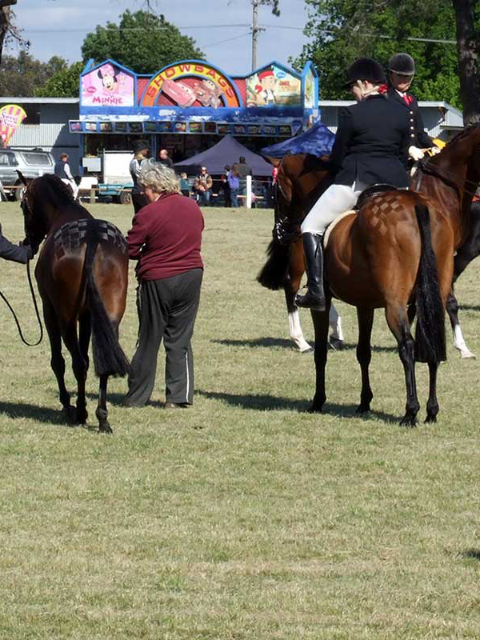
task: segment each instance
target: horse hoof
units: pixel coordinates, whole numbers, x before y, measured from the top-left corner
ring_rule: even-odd
[[[309,344],[308,347],[301,349],[300,348],[300,353],[305,354],[307,354],[312,353],[313,349]]]
[[[437,423],[437,419],[436,415],[428,415],[427,413],[427,416],[424,422],[426,424],[432,424]]]
[[[64,417],[67,423],[72,426],[76,424],[76,409],[74,406],[70,405],[69,406],[63,407],[62,410],[62,414]]]
[[[330,337],[329,342],[329,346],[334,350],[342,350],[344,345],[344,341],[337,338]]]
[[[408,415],[408,414],[404,416],[404,417],[400,422],[400,426],[405,426],[410,427],[412,428],[417,426],[417,421],[416,416]]]
[[[315,403],[313,403],[307,410],[308,413],[321,413],[322,411],[322,406],[324,405],[319,405]]]
[[[370,405],[362,405],[362,404],[358,406],[356,410],[356,414],[360,414],[358,415],[364,414],[370,412]]]
[[[99,427],[99,431],[100,433],[113,434],[113,431],[108,422],[105,423],[100,425]]]
[[[476,358],[475,354],[474,354],[468,350],[464,351],[461,351],[461,358],[464,359],[476,359]]]
[[[86,410],[82,410],[78,411],[77,409],[75,420],[76,424],[82,425],[86,424],[88,416],[88,412]]]

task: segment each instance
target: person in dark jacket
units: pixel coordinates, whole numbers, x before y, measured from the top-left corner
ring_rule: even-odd
[[[149,204],[134,216],[132,226],[127,236],[130,258],[138,261],[136,273],[139,281],[138,302],[140,325],[138,347],[131,363],[132,372],[129,378],[129,390],[124,403],[129,406],[144,406],[150,399],[155,383],[158,350],[163,338],[166,352],[166,408],[188,408],[193,402],[194,384],[193,361],[191,342],[200,296],[200,291],[203,275],[203,263],[201,255],[201,243],[204,221],[200,208],[194,200],[179,194],[179,182],[173,170],[158,164],[145,167],[140,173],[139,182],[142,186]]]
[[[142,167],[147,159],[149,152],[149,144],[144,140],[137,140],[134,145],[134,157],[130,163],[129,169],[133,183],[133,187],[131,192],[135,215],[142,207],[147,205],[148,201],[139,182],[139,178]]]
[[[322,240],[326,227],[345,211],[351,209],[364,189],[377,183],[388,183],[399,188],[407,188],[409,183],[407,171],[400,158],[402,150],[409,142],[410,126],[408,112],[397,103],[379,93],[379,88],[386,81],[382,66],[371,58],[359,58],[348,68],[347,83],[358,104],[340,110],[338,127],[330,159],[333,183],[320,197],[302,223],[301,227],[308,279],[308,289],[306,295],[296,295],[297,306],[325,310],[325,299],[323,285],[323,253]]]
[[[389,76],[389,84],[387,92],[388,97],[397,102],[408,112],[410,125],[410,138],[408,148],[408,153],[402,153],[402,159],[406,165],[409,157],[415,162],[423,158],[425,149],[430,149],[433,154],[439,153],[440,149],[435,145],[430,137],[425,131],[421,114],[416,97],[409,92],[415,73],[415,63],[412,57],[406,53],[398,53],[391,57],[388,64]]]
[[[6,260],[26,264],[31,259],[32,259],[36,251],[24,239],[23,243],[17,246],[9,241],[3,234],[1,224],[0,227],[0,257]]]

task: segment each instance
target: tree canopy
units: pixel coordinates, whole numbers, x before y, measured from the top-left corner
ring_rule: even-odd
[[[197,59],[205,59],[204,54],[196,48],[194,40],[187,36],[182,35],[179,29],[167,21],[163,15],[158,16],[142,11],[132,13],[128,10],[122,14],[119,25],[108,22],[106,27],[98,26],[94,32],[87,35],[82,46],[82,53],[84,62],[91,58],[98,62],[110,58],[131,69],[137,73],[146,74],[152,74],[173,61],[192,58]]]
[[[312,37],[312,42],[305,47],[302,54],[294,63],[298,68],[309,58],[317,64],[320,76],[320,90],[322,99],[344,98],[348,95],[342,85],[345,80],[346,67],[358,57],[363,55],[373,57],[385,65],[393,54],[402,51],[410,53],[415,60],[417,69],[413,90],[420,100],[444,100],[462,109],[456,45],[455,15],[451,0],[425,0],[421,3],[417,0],[390,1],[380,3],[369,0],[306,0],[309,10],[309,21],[306,27],[306,34]],[[426,42],[421,39],[450,41],[454,42]]]
[[[35,90],[35,95],[41,97],[78,97],[79,91],[79,77],[84,68],[83,62],[76,62],[69,66],[67,64],[50,77],[43,86]]]
[[[58,56],[52,57],[47,63],[43,63],[37,60],[24,51],[20,51],[18,57],[8,56],[4,56],[0,70],[0,95],[22,97],[35,95],[52,77],[68,68],[68,63],[62,58]],[[73,95],[78,95],[78,74],[77,77],[76,93]]]

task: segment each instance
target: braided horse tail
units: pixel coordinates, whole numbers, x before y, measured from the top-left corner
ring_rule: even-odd
[[[446,360],[445,311],[441,296],[436,259],[432,246],[430,224],[430,216],[428,208],[424,205],[416,205],[415,210],[421,238],[421,253],[416,285],[416,297],[417,319],[415,339],[415,359],[420,362],[435,363]]]
[[[113,327],[107,313],[95,280],[93,265],[98,246],[102,241],[96,219],[89,222],[86,240],[85,272],[87,300],[91,315],[92,331],[92,344],[95,372],[97,376],[124,376],[130,372],[130,365],[119,343],[117,327]]]

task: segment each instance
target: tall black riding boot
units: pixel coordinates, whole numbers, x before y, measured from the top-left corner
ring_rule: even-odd
[[[304,250],[306,261],[306,268],[308,279],[308,289],[305,295],[297,295],[295,298],[295,304],[300,307],[308,308],[320,311],[324,311],[326,307],[325,297],[323,283],[323,245],[322,247],[323,236],[306,232],[302,236]]]

